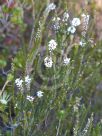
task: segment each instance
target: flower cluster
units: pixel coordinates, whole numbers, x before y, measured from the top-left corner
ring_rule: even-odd
[[[27,95],[26,99],[31,102],[33,102],[35,98],[33,96]],[[40,91],[39,90],[36,94],[38,98],[41,98],[42,97],[44,92]]]
[[[81,39],[81,41],[79,43],[80,46],[83,47],[87,44],[86,43],[84,39],[86,37],[86,33],[88,28],[89,18],[91,16],[87,15],[86,16],[83,12],[82,17],[82,30],[83,28],[82,33],[83,39]]]
[[[27,95],[26,99],[30,101],[31,102],[33,102],[34,98],[34,97]]]
[[[69,33],[74,34],[76,30],[77,29],[73,26],[71,26],[68,28],[68,32],[71,32]]]
[[[52,22],[54,22],[53,29],[56,31],[60,30],[61,26],[63,27],[63,25],[67,26],[67,28],[68,26],[67,31],[65,30],[68,34],[69,33],[74,34],[76,31],[76,27],[80,25],[81,24],[81,20],[80,19],[76,17],[71,20],[70,20],[69,16],[70,17],[68,13],[69,12],[64,12],[62,17],[62,21],[61,19],[61,18],[57,16],[53,18]],[[70,22],[70,26],[69,27],[68,22]],[[61,23],[62,22],[62,25]],[[65,28],[66,28],[66,27],[65,26]]]
[[[55,49],[57,45],[56,41],[52,39],[53,40],[50,40],[48,45],[49,49],[49,51],[51,51]]]
[[[23,90],[23,80],[19,78],[18,77],[15,81],[15,83],[19,90]]]
[[[51,68],[53,64],[52,57],[51,56],[49,57],[45,57],[44,62],[45,66],[49,68]],[[57,44],[55,40],[53,39],[51,40],[50,40],[48,45],[49,49],[50,52],[56,49]],[[64,57],[63,62],[64,65],[68,65],[70,62],[70,58]]]
[[[72,34],[74,34],[76,30],[76,27],[80,25],[81,23],[80,19],[78,18],[73,18],[72,22],[71,20],[71,25],[68,29],[68,33],[69,32]]]
[[[27,88],[27,90],[30,90],[30,87],[31,79],[28,74],[25,78],[25,84]]]
[[[42,97],[44,92],[40,91],[37,92],[37,97],[41,98]]]
[[[74,112],[78,112],[80,105],[81,98],[77,97],[76,98],[75,105],[73,106]]]
[[[88,28],[88,25],[90,16],[89,15],[85,15],[83,12],[82,16],[83,20],[83,29],[82,36],[85,37],[86,36],[86,32]]]
[[[63,61],[64,65],[68,65],[70,62],[70,58],[65,57]]]
[[[81,23],[80,19],[78,18],[73,18],[72,23],[71,21],[72,26],[76,26],[75,27],[80,25]]]
[[[53,24],[53,29],[56,31],[60,29],[60,19],[61,21],[60,17],[54,17],[52,21],[53,21],[54,25]]]
[[[67,22],[69,18],[69,14],[66,12],[64,12],[62,21],[65,22]]]
[[[83,47],[86,45],[86,44],[84,40],[81,40],[79,43],[80,46]]]
[[[54,22],[54,30],[58,30],[64,34],[73,34],[75,33],[78,26],[81,25],[81,21],[80,18],[76,17],[71,20],[70,21],[68,12],[64,12],[62,18],[62,19],[61,21],[61,17],[55,16],[52,21]],[[50,55],[52,55],[51,52],[56,49],[57,45],[57,42],[53,39],[51,40],[50,40],[48,44],[48,48],[50,53],[51,54],[44,59],[44,63],[46,67],[51,68],[53,64],[52,56]],[[63,53],[64,58],[63,61],[63,65],[68,65],[70,62],[70,58],[67,58]],[[84,47],[86,43],[84,39],[81,39],[78,44],[82,47]],[[89,15],[85,15],[83,14],[84,19],[85,17],[84,22],[85,20],[87,25],[88,25],[89,17]],[[70,22],[70,26],[69,27],[68,22]],[[67,30],[63,31],[63,29],[64,28]],[[55,31],[57,32],[59,31]],[[61,23],[62,22],[62,25]],[[86,31],[86,28],[85,29]]]
[[[81,135],[84,136],[86,136],[87,133],[90,128],[91,124],[93,121],[93,113],[92,113],[90,118],[88,118],[88,121],[84,129],[85,130],[83,130]]]
[[[24,80],[24,81],[22,79],[18,78],[15,80],[15,83],[18,88],[18,89],[23,91],[23,87],[24,89],[23,84],[24,82],[25,84],[28,91],[30,89],[31,77],[30,79],[29,75],[27,75]]]
[[[41,33],[41,29],[42,25],[40,20],[38,24],[39,24],[39,25],[37,29],[36,36],[35,35],[35,40],[40,38]]]
[[[50,3],[47,7],[45,11],[48,13],[52,10],[55,10],[56,6],[54,3]]]
[[[46,67],[51,68],[53,63],[52,58],[51,57],[47,57],[44,59],[44,63]]]
[[[49,50],[50,52],[56,49],[57,44],[55,40],[53,39],[51,40],[50,40],[48,44]],[[50,57],[46,57],[44,60],[44,63],[46,67],[51,68],[53,63],[51,55]]]

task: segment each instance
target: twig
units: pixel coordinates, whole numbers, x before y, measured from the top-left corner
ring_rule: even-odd
[[[7,80],[4,85],[0,93],[0,97],[1,96],[5,89],[5,88],[9,82],[9,80]]]
[[[59,132],[61,124],[61,120],[60,118],[59,122],[56,135],[57,136],[59,135]]]

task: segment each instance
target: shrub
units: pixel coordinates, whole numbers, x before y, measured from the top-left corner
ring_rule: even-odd
[[[29,46],[26,46],[26,43],[23,44],[23,48],[18,51],[12,62],[11,70],[8,75],[7,80],[4,85],[1,91],[0,106],[1,111],[1,116],[4,122],[4,126],[2,130],[6,135],[37,136],[48,136],[52,135],[61,136],[97,136],[95,135],[101,136],[102,130],[101,125],[101,121],[95,124],[95,112],[93,100],[93,96],[96,89],[97,84],[101,81],[101,73],[100,75],[102,51],[101,51],[101,43],[94,43],[90,36],[88,32],[88,28],[90,25],[91,19],[88,13],[81,13],[74,17],[67,9],[63,9],[63,13],[59,13],[57,7],[54,3],[50,3],[49,2],[47,6],[45,1],[42,5],[36,1],[34,6],[32,2],[32,9],[34,22],[33,23],[31,36]],[[16,20],[11,18],[11,22],[15,24]],[[13,12],[14,18],[17,11]],[[17,10],[18,15],[19,17],[20,10]],[[40,13],[38,12],[40,8],[42,9]]]

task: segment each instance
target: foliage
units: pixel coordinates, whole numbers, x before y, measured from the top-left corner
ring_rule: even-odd
[[[1,91],[0,98],[0,117],[2,120],[3,124],[1,127],[1,134],[4,134],[8,136],[14,136],[18,135],[25,136],[48,136],[52,135],[61,136],[101,136],[102,132],[102,124],[101,117],[99,117],[99,121],[96,122],[95,118],[97,111],[97,106],[95,106],[93,98],[96,92],[96,87],[102,79],[101,71],[102,67],[101,63],[102,53],[102,49],[101,42],[94,43],[94,42],[88,29],[88,21],[86,26],[79,26],[83,19],[81,16],[83,12],[77,15],[69,14],[68,7],[66,7],[66,0],[62,2],[56,3],[56,5],[50,5],[50,1],[44,0],[43,3],[36,0],[32,1],[24,0],[16,2],[17,6],[9,9],[5,3],[3,7],[4,12],[11,14],[10,22],[13,26],[18,25],[22,29],[20,33],[22,37],[21,47],[12,60],[11,66],[11,70],[6,74],[7,78]],[[30,40],[27,44],[23,36],[26,26],[23,19],[24,17],[24,8],[28,7],[31,6],[32,17],[34,22],[32,22],[32,31]],[[0,68],[4,68],[7,64],[4,58],[0,60]],[[73,20],[74,16],[78,16],[75,18],[78,22],[75,21],[74,25],[70,24]],[[68,28],[73,27],[76,31],[75,33],[70,29]],[[45,63],[45,59],[46,57],[50,58],[48,62]],[[64,17],[65,13],[67,13],[67,22]],[[58,5],[61,11],[63,12],[59,12]],[[88,13],[83,14],[88,16]],[[56,8],[52,6],[56,6],[58,4]],[[89,22],[91,22],[91,18]]]

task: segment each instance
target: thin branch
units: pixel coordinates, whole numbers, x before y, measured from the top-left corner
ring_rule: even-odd
[[[0,97],[4,91],[6,87],[9,82],[9,80],[7,80],[4,85],[0,93]]]
[[[57,130],[56,136],[59,136],[59,133],[61,124],[61,120],[60,118]]]

